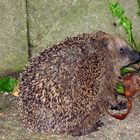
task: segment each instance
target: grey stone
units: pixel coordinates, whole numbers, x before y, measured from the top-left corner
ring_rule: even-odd
[[[79,33],[87,32],[91,32],[95,30],[113,31],[113,26],[110,21],[112,17],[108,9],[108,2],[103,0],[98,1],[98,0],[93,1],[91,0],[57,0],[59,1],[52,0],[46,1],[44,0],[40,2],[37,0],[31,0],[30,3],[30,7],[32,4],[32,11],[30,8],[31,17],[30,15],[31,25],[30,29],[31,33],[32,43],[35,47],[33,50],[33,52],[41,51],[42,49],[47,47],[52,44],[60,41],[66,37],[75,35]],[[34,9],[37,12],[33,12]]]
[[[124,39],[128,39],[125,33],[123,28],[121,26],[115,27],[113,25],[114,22],[119,21],[115,19],[117,18],[113,18],[110,11],[109,10],[109,5],[108,7],[109,0],[56,0],[41,0],[43,1],[35,0],[30,0],[29,3],[30,27],[31,43],[32,43],[34,47],[33,49],[33,53],[35,53],[42,50],[47,47],[64,39],[64,37],[77,35],[79,33],[87,32],[91,32],[97,30],[101,30],[112,33],[113,34],[118,34],[124,38]],[[140,32],[138,30],[140,22],[140,18],[136,14],[138,8],[137,5],[137,1],[128,0],[128,1],[123,0],[119,0],[120,4],[123,6],[126,11],[126,15],[132,19],[134,26],[134,34],[137,41],[138,42],[139,41],[138,37],[140,36]]]
[[[26,22],[26,13],[25,0],[1,0],[0,3],[0,75],[4,72],[18,71],[22,69],[24,69],[23,68],[27,62],[27,49]]]

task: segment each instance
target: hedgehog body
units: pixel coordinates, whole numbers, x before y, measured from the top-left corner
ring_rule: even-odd
[[[64,41],[52,46],[52,47],[46,49],[37,56],[32,58],[30,63],[26,70],[21,74],[20,79],[20,83],[19,87],[20,91],[19,101],[20,107],[20,116],[24,123],[26,127],[32,130],[32,131],[41,132],[52,134],[62,134],[81,135],[86,134],[96,129],[99,119],[105,112],[105,110],[109,101],[116,102],[116,101],[113,89],[117,81],[119,70],[123,65],[130,63],[130,59],[128,59],[128,55],[124,57],[118,56],[122,54],[117,54],[116,50],[119,50],[123,46],[131,52],[132,50],[125,46],[124,41],[117,37],[113,37],[109,34],[100,31],[95,33],[78,35],[74,37],[66,38]]]

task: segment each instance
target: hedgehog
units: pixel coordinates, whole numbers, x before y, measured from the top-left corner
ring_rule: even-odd
[[[31,58],[29,64],[25,69],[20,75],[19,81],[19,115],[26,128],[27,128],[34,132],[39,132],[49,134],[64,134],[76,136],[84,135],[94,131],[101,125],[100,119],[105,113],[108,105],[115,105],[117,102],[116,97],[114,93],[114,88],[120,76],[120,68],[135,62],[140,59],[140,54],[132,49],[121,37],[117,36],[101,31],[95,31],[97,32],[79,34],[79,35],[72,37],[68,37],[64,40],[45,49],[37,55]]]

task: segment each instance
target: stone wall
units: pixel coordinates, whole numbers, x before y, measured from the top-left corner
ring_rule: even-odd
[[[18,71],[22,69],[27,61],[27,46],[26,25],[25,0],[1,0],[0,3],[0,74],[4,73],[2,72],[7,72]]]
[[[4,72],[11,71],[18,71],[22,69],[27,62],[28,54],[27,19],[27,13],[28,11],[29,32],[30,40],[29,40],[32,45],[32,53],[36,53],[53,44],[63,39],[68,36],[72,36],[80,33],[87,32],[91,32],[95,30],[102,30],[114,34],[118,34],[127,39],[123,29],[120,27],[115,27],[113,24],[115,20],[112,16],[109,10],[108,6],[109,0],[11,0],[1,0],[0,3],[0,74]],[[140,18],[136,15],[138,7],[137,0],[118,0],[125,10],[127,15],[132,19],[134,26],[134,30],[136,41],[140,43],[139,41],[140,33]]]

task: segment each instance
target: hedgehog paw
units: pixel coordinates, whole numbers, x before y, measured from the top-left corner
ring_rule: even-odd
[[[116,106],[111,106],[110,109],[113,110],[118,110],[118,111],[122,110],[127,109],[127,103],[125,102],[120,101]]]

